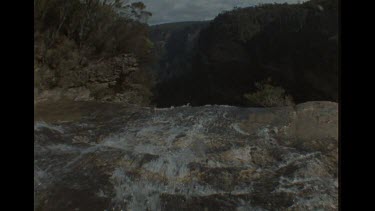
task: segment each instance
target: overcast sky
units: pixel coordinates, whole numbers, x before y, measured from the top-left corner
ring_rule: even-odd
[[[231,10],[234,6],[243,7],[257,5],[260,3],[284,3],[286,2],[292,4],[292,3],[303,2],[307,0],[304,0],[239,0],[141,0],[146,6],[148,11],[152,12],[153,16],[149,19],[148,23],[151,25],[162,23],[185,21],[191,21],[210,20],[217,16],[221,11],[226,10]]]

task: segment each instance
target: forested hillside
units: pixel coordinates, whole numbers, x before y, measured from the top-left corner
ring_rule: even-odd
[[[291,103],[297,103],[314,100],[321,100],[338,101],[338,0],[313,0],[302,4],[268,4],[245,8],[240,8],[220,14],[203,29],[197,38],[190,71],[178,78],[164,81],[159,84],[156,101],[160,106],[179,105],[189,103],[193,105],[216,104],[224,104],[250,106],[259,106],[268,105],[261,93],[275,94],[275,99],[281,99]]]

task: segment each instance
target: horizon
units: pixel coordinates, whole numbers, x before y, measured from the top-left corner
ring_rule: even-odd
[[[208,21],[213,20],[216,16],[222,12],[231,10],[236,7],[241,8],[255,6],[262,4],[272,3],[283,4],[281,3],[296,4],[305,2],[308,0],[235,0],[231,1],[225,0],[160,0],[157,1],[153,0],[141,0],[146,6],[146,10],[152,13],[152,15],[149,20],[147,24],[151,26],[156,25],[179,22],[200,21]],[[138,0],[132,0],[133,3]]]

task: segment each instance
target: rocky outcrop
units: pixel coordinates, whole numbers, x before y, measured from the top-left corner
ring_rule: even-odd
[[[35,87],[35,102],[54,101],[62,100],[87,101],[116,102],[120,102],[136,104],[142,104],[142,99],[136,99],[144,95],[139,93],[139,92],[145,91],[135,85],[133,76],[139,73],[141,70],[135,56],[131,54],[124,54],[120,56],[107,59],[100,59],[99,61],[86,64],[82,67],[64,71],[64,74],[50,73],[50,80],[58,81],[57,86],[53,88],[48,88],[44,87],[39,84]],[[43,77],[48,69],[41,72],[35,71],[36,76],[43,79],[38,80],[42,83],[48,79]]]
[[[263,108],[244,108],[225,106],[180,107],[163,109],[132,107],[127,107],[117,104],[80,103],[76,102],[72,104],[41,104],[35,108],[35,166],[34,170],[35,210],[131,210],[135,211],[154,210],[172,211],[179,210],[338,210],[338,104],[329,102],[310,102],[291,107]]]

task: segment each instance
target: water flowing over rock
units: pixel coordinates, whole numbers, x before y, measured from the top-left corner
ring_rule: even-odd
[[[230,210],[242,211],[249,210],[338,210],[338,104],[329,102],[310,102],[291,107],[265,108],[246,108],[211,105],[199,107],[186,106],[160,109],[154,108],[126,107],[121,105],[88,102],[84,105],[74,102],[78,105],[64,106],[56,104],[36,106],[35,135],[35,163],[34,174],[35,210],[114,210],[151,211],[197,210],[207,211]]]

